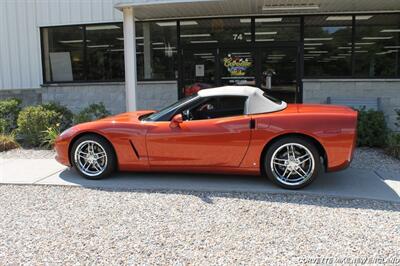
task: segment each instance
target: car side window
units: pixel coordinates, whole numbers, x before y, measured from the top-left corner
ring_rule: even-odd
[[[184,120],[200,120],[218,118],[234,116],[242,115],[244,114],[245,102],[248,97],[238,96],[224,96],[222,97],[212,97],[189,109],[183,111]]]

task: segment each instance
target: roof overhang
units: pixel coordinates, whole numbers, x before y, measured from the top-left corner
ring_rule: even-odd
[[[387,13],[400,12],[400,1],[398,0],[300,0],[123,0],[114,6],[120,10],[129,7],[133,7],[135,11],[135,18],[138,20],[160,20],[212,17],[258,16],[296,15],[315,14],[342,14]]]

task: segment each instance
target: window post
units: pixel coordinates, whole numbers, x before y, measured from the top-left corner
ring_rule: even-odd
[[[137,75],[136,52],[136,35],[135,30],[134,11],[132,7],[123,7],[123,20],[124,42],[124,54],[125,68],[125,72],[126,110],[129,111],[134,111],[137,109],[136,102]]]
[[[356,17],[354,14],[352,17],[352,29],[351,46],[351,76],[353,76],[354,78],[355,72],[355,45],[356,27]]]

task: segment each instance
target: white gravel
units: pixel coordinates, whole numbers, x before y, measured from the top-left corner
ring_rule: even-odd
[[[366,258],[400,263],[400,204],[366,200],[351,200],[295,195],[269,194],[211,193],[157,191],[106,191],[72,187],[20,186],[1,185],[0,190],[0,265],[18,264],[41,265],[87,264],[194,265],[236,264],[258,265],[303,263],[318,258],[353,261]]]
[[[366,147],[356,148],[353,160],[350,167],[371,170],[384,170],[391,171],[396,173],[400,173],[400,160],[397,159],[384,153],[384,151],[380,149],[368,148]]]
[[[46,149],[32,148],[30,149],[19,148],[15,149],[3,152],[0,152],[0,159],[51,159],[55,157],[55,152],[54,150]]]

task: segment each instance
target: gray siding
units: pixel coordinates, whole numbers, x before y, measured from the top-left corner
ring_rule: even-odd
[[[0,3],[0,90],[15,89],[39,88],[42,81],[41,50],[40,45],[40,32],[39,27],[44,26],[64,25],[73,24],[122,21],[122,13],[113,7],[118,0],[85,0],[81,1],[75,0],[2,0]]]

